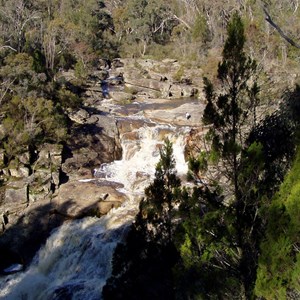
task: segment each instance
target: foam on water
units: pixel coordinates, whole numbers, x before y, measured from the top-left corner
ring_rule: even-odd
[[[134,141],[122,140],[123,154],[123,159],[109,164],[102,165],[95,173],[98,177],[91,180],[117,182],[122,184],[122,190],[128,194],[129,198],[121,207],[111,210],[107,215],[100,218],[87,218],[80,220],[71,221],[56,229],[48,239],[46,243],[37,254],[32,264],[25,272],[7,276],[0,281],[0,298],[10,300],[22,299],[33,300],[91,299],[101,299],[101,290],[111,272],[111,258],[116,244],[121,241],[128,226],[132,221],[137,211],[140,197],[143,193],[144,189],[154,177],[155,167],[159,159],[159,149],[167,136],[173,144],[174,155],[177,163],[176,167],[180,176],[187,172],[187,165],[184,160],[183,151],[186,133],[188,128],[176,128],[169,125],[158,125],[149,127],[141,127],[138,131],[139,139]]]
[[[109,164],[103,164],[95,174],[96,177],[102,177],[103,179],[118,182],[122,182],[124,188],[127,192],[143,193],[145,187],[149,184],[149,180],[142,182],[138,180],[138,176],[148,175],[150,180],[153,179],[155,172],[155,167],[160,157],[159,149],[164,143],[164,141],[167,137],[173,144],[173,152],[176,162],[176,168],[179,175],[187,174],[187,164],[184,159],[183,149],[185,144],[185,134],[189,128],[183,128],[179,129],[170,125],[157,125],[154,127],[145,126],[136,130],[139,137],[138,141],[134,140],[122,140],[123,155],[123,159]],[[137,181],[139,181],[139,185],[135,185]],[[103,178],[103,173],[106,176]]]

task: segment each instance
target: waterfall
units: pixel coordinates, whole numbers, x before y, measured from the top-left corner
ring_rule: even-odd
[[[176,168],[180,176],[187,173],[187,165],[184,159],[183,150],[185,143],[185,135],[189,129],[186,127],[179,128],[169,125],[161,125],[149,126],[145,125],[136,130],[138,139],[134,140],[129,140],[121,136],[123,155],[123,159],[109,164],[104,164],[96,171],[95,176],[103,179],[122,183],[127,194],[136,194],[143,193],[145,188],[154,177],[155,171],[155,167],[160,157],[159,149],[164,143],[164,141],[167,137],[173,144],[173,151],[176,162]]]
[[[81,220],[70,221],[57,228],[48,239],[46,243],[37,254],[32,263],[25,272],[7,276],[0,280],[0,299],[14,300],[18,299],[37,300],[54,300],[73,299],[84,300],[101,299],[102,288],[111,272],[111,260],[114,248],[124,235],[128,226],[132,221],[138,209],[138,202],[144,191],[154,177],[155,167],[159,159],[159,149],[163,144],[166,137],[173,143],[174,156],[177,163],[178,176],[185,175],[188,166],[184,160],[183,151],[185,134],[190,129],[186,127],[177,128],[170,125],[161,125],[149,126],[145,125],[136,130],[137,140],[127,139],[125,135],[121,139],[123,150],[123,159],[109,164],[103,164],[95,173],[95,178],[100,184],[108,181],[122,183],[122,191],[129,195],[129,200],[120,207],[112,210],[106,215],[100,218],[87,217]]]

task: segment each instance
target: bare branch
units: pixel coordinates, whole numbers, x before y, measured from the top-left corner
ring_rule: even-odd
[[[163,28],[165,24],[166,23],[170,20],[172,20],[172,17],[167,17],[166,19],[162,20],[162,21],[159,26],[154,29],[153,33],[155,33],[160,30],[163,32]]]
[[[191,29],[190,25],[186,23],[183,19],[179,18],[178,16],[174,14],[173,17],[177,20],[183,24],[189,29]]]
[[[18,52],[16,49],[8,45],[4,45],[6,46],[2,46],[1,45],[0,50],[7,48],[15,52]]]
[[[285,34],[282,30],[272,19],[265,6],[264,5],[263,9],[266,16],[265,20],[272,26],[277,30],[277,31],[288,43],[297,48],[300,49],[300,44],[297,43]]]
[[[19,31],[19,35],[21,33],[28,22],[34,19],[41,19],[41,17],[37,16],[33,16],[31,17],[30,17],[24,21]]]

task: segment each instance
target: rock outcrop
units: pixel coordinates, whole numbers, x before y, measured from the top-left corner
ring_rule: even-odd
[[[85,216],[100,216],[107,213],[111,208],[119,206],[126,198],[123,194],[119,194],[108,188],[97,186],[96,184],[79,182],[78,179],[92,178],[94,168],[98,168],[102,163],[120,159],[122,154],[116,123],[113,117],[99,113],[94,115],[83,109],[78,112],[82,119],[74,121],[70,140],[65,145],[55,144],[44,144],[40,148],[26,152],[10,163],[7,167],[3,167],[0,175],[5,184],[0,191],[0,219],[1,223],[0,230],[0,252],[5,264],[0,264],[0,271],[12,263],[28,263],[34,254],[49,235],[52,230],[69,218],[81,218]],[[6,157],[2,156],[3,166]]]
[[[136,60],[128,60],[124,59],[124,67],[119,67],[117,71],[123,73],[124,81],[127,90],[132,91],[139,96],[139,94],[143,97],[156,98],[163,97],[161,98],[171,99],[185,97],[198,97],[200,93],[200,89],[202,86],[201,72],[194,73],[187,68],[185,68],[179,64],[176,60],[165,60],[162,62],[158,62],[150,59],[144,60],[140,59]]]

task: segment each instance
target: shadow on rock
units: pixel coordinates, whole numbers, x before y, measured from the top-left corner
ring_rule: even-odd
[[[25,266],[29,264],[37,251],[49,236],[52,230],[63,223],[64,218],[58,215],[55,215],[50,213],[53,208],[53,204],[49,203],[43,205],[39,204],[30,206],[30,211],[23,214],[13,226],[8,227],[0,237],[0,254],[1,258],[0,263],[0,273],[9,266],[17,263]]]

